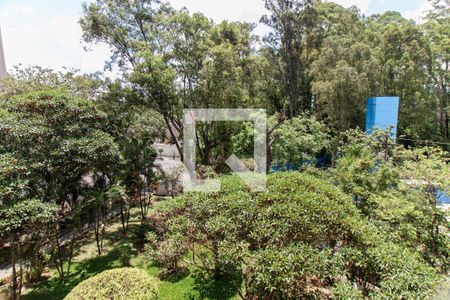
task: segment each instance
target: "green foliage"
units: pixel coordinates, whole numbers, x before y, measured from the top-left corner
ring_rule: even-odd
[[[3,154],[0,154],[0,190],[1,204],[5,205],[19,201],[29,196],[29,191],[27,188],[27,169],[25,164],[11,153],[7,153]]]
[[[437,148],[417,148],[409,150],[399,146],[394,146],[389,140],[390,133],[377,132],[370,137],[356,131],[350,131],[346,137],[347,143],[340,148],[340,157],[337,162],[337,167],[334,171],[334,176],[341,188],[347,193],[353,195],[356,205],[376,226],[389,234],[387,240],[406,246],[410,249],[419,253],[428,263],[445,271],[448,265],[450,240],[448,236],[448,222],[443,211],[436,207],[436,189],[446,191],[450,184],[448,177],[450,170],[447,161],[448,154]]]
[[[158,292],[157,281],[142,270],[131,268],[122,268],[120,269],[115,269],[103,272],[82,282],[71,291],[64,299],[69,300],[96,299],[102,300],[111,299],[118,299],[155,300],[159,299]]]
[[[310,91],[311,80],[308,71],[314,52],[316,39],[313,32],[319,28],[317,6],[315,1],[283,0],[269,0],[265,2],[265,7],[270,14],[264,15],[261,20],[265,25],[270,26],[273,30],[265,39],[268,49],[267,53],[275,76],[275,81],[282,92],[282,105],[277,105],[291,118],[293,118],[303,111],[311,108],[312,101]]]
[[[93,103],[86,100],[77,99],[62,91],[41,91],[15,97],[4,103],[2,107],[10,113],[0,120],[0,137],[9,142],[0,146],[0,151],[12,153],[25,162],[34,180],[32,184],[40,185],[44,192],[44,197],[55,197],[59,191],[49,190],[58,185],[55,181],[43,184],[41,180],[47,178],[54,181],[59,176],[59,187],[71,183],[85,174],[94,171],[108,172],[120,157],[117,146],[109,135],[102,130],[104,118],[105,116],[95,108]]]
[[[113,173],[121,158],[119,148],[110,135],[105,132],[106,115],[98,110],[93,102],[77,98],[61,90],[36,91],[11,97],[0,103],[3,112],[0,116],[0,138],[7,142],[0,144],[0,151],[2,174],[0,184],[3,205],[1,213],[8,215],[2,227],[2,237],[9,231],[13,234],[14,246],[18,250],[10,257],[13,262],[17,259],[29,263],[35,278],[40,276],[38,270],[42,270],[48,253],[41,253],[42,261],[36,260],[32,253],[46,247],[52,255],[52,261],[57,262],[58,270],[63,274],[63,260],[71,257],[70,247],[57,247],[55,241],[58,237],[61,222],[70,221],[65,224],[76,227],[86,208],[91,206],[91,197],[93,190],[104,187],[105,178]],[[98,209],[97,200],[94,207]]]
[[[68,91],[70,94],[80,98],[94,100],[100,94],[104,83],[99,73],[91,74],[80,74],[79,70],[67,69],[63,72],[37,66],[22,67],[21,65],[13,67],[8,77],[0,79],[0,101],[6,101],[12,96],[41,90],[62,89]]]
[[[113,83],[94,75],[79,75],[77,71],[60,72],[34,67],[16,70],[0,84],[0,242],[10,242],[13,262],[22,262],[38,279],[48,261],[54,261],[64,280],[64,258],[71,257],[70,246],[53,245],[49,240],[58,238],[60,228],[76,228],[84,223],[86,216],[94,217],[97,246],[101,254],[103,228],[109,211],[118,205],[124,236],[127,232],[132,205],[140,205],[142,224],[145,224],[151,201],[140,193],[153,181],[154,140],[167,138],[164,128],[170,131],[170,139],[182,153],[183,108],[265,108],[271,115],[268,131],[268,161],[299,163],[336,149],[335,169],[324,171],[309,168],[303,173],[269,175],[268,192],[254,193],[235,176],[221,176],[222,190],[212,194],[188,193],[161,207],[151,218],[152,233],[147,235],[146,253],[149,259],[163,267],[163,276],[188,269],[191,256],[195,271],[191,277],[200,298],[217,298],[218,285],[226,279],[229,284],[221,291],[223,297],[231,297],[235,291],[230,285],[240,288],[240,297],[248,299],[336,298],[341,299],[421,299],[427,297],[439,278],[438,272],[447,272],[450,258],[449,226],[445,214],[436,208],[436,189],[448,191],[450,169],[448,153],[436,148],[404,148],[393,145],[390,132],[375,132],[370,138],[357,130],[343,131],[363,126],[366,98],[372,95],[397,95],[401,97],[399,140],[429,139],[447,143],[449,135],[449,75],[448,0],[435,0],[424,24],[415,24],[394,11],[366,17],[355,8],[346,8],[331,2],[307,0],[266,0],[267,14],[261,21],[273,29],[260,44],[252,24],[226,21],[217,24],[200,13],[191,14],[185,9],[177,10],[158,0],[96,0],[84,5],[80,24],[87,43],[105,43],[114,53],[106,66],[117,64],[123,76]],[[197,160],[203,165],[197,172],[201,179],[211,178],[224,171],[226,158],[233,153],[247,158],[253,155],[253,128],[251,123],[204,122],[196,125]],[[74,298],[154,298],[154,283],[147,292],[125,275],[109,273],[100,282],[90,281],[74,290]],[[161,175],[174,196],[180,192],[181,169],[174,169]],[[127,267],[134,252],[133,244],[123,242],[116,249],[118,263]],[[86,289],[94,294],[78,297]],[[147,229],[140,227],[138,240]],[[250,170],[255,162],[247,161]],[[95,288],[105,284],[106,290]]]
[[[55,205],[44,203],[39,200],[32,199],[34,200],[27,200],[16,203],[9,206],[2,206],[0,213],[0,235],[14,234],[18,235],[24,232],[31,232],[39,230],[56,221],[56,214],[57,208]]]
[[[125,267],[131,266],[130,265],[130,260],[136,253],[137,252],[132,243],[128,242],[122,242],[117,246],[117,250],[119,254],[119,260],[121,264]]]
[[[116,268],[120,268],[122,267],[118,259],[118,255],[117,251],[113,250],[104,255],[87,258],[72,262],[73,266],[69,276],[66,276],[64,281],[60,274],[55,272],[54,275],[49,278],[45,278],[41,281],[36,282],[29,291],[29,292],[22,296],[25,299],[62,299],[74,288],[83,281],[104,271]],[[90,243],[95,242],[91,240]]]
[[[194,280],[193,285],[193,291],[189,293],[189,297],[193,299],[237,299],[236,294],[238,288],[240,284],[240,279],[229,275],[223,275],[219,277],[215,276],[209,272],[199,269],[195,269],[191,275]]]
[[[170,220],[167,225],[167,232],[166,239],[157,242],[153,236],[149,236],[149,246],[152,251],[148,253],[152,259],[166,270],[164,275],[170,275],[181,271],[183,267],[179,264],[182,257],[185,255],[189,248],[188,242],[189,242],[188,238],[182,234],[186,231],[187,225],[187,219],[181,216],[179,218],[175,218]]]
[[[232,136],[231,139],[233,149],[233,153],[240,157],[247,157],[245,158],[253,157],[254,153],[254,131],[253,124],[248,122],[244,122],[242,126],[238,133]]]
[[[433,193],[433,189],[439,188],[444,190],[450,187],[450,179],[448,175],[450,172],[450,166],[448,163],[449,153],[439,148],[427,147],[422,148],[416,148],[409,150],[402,149],[400,148],[397,154],[401,172],[405,179],[410,181],[411,184],[416,185],[426,194],[430,204],[435,204],[435,196]]]
[[[450,40],[447,33],[450,31],[450,12],[448,0],[437,0],[432,2],[433,9],[428,12],[424,26],[426,35],[429,40],[431,51],[431,59],[428,68],[434,89],[437,92],[439,112],[439,120],[440,130],[443,138],[450,139],[449,120],[449,108],[450,104],[449,100],[448,89],[450,78],[449,71],[450,49]]]
[[[382,244],[374,248],[368,250],[369,259],[366,266],[368,272],[374,272],[379,275],[379,281],[380,293],[372,292],[370,297],[374,299],[399,298],[406,299],[423,299],[427,297],[439,279],[434,269],[421,261],[417,254],[412,252],[397,245],[388,243],[389,244]]]
[[[163,240],[157,242],[164,247],[153,247],[156,256],[165,254],[175,242],[178,255],[170,255],[172,265],[179,261],[191,251],[204,271],[213,276],[227,274],[242,281],[244,297],[271,297],[283,299],[296,299],[308,297],[328,297],[335,293],[343,299],[347,294],[356,299],[364,294],[373,297],[396,297],[400,295],[408,299],[417,298],[430,293],[439,278],[435,269],[424,262],[416,248],[408,248],[406,233],[413,229],[410,219],[415,214],[410,210],[409,217],[395,216],[395,210],[386,218],[376,216],[383,211],[382,204],[373,202],[376,212],[370,211],[373,221],[363,217],[353,203],[352,197],[344,193],[327,180],[310,175],[293,172],[269,175],[267,192],[252,194],[245,185],[233,176],[221,177],[222,187],[220,192],[211,194],[191,193],[182,196],[159,213],[165,220]],[[417,220],[430,217],[416,213]],[[355,290],[349,286],[357,283],[360,289]],[[393,225],[401,221],[403,226]],[[414,279],[408,284],[407,277]],[[392,254],[386,250],[396,249]],[[152,235],[152,244],[157,240]]]
[[[315,118],[307,115],[303,115],[290,120],[286,121],[273,131],[272,135],[273,137],[271,152],[274,160],[281,162],[291,162],[299,164],[304,160],[313,159],[319,154],[325,152],[330,146],[331,138],[329,129],[322,123]]]
[[[376,79],[373,74],[378,62],[372,56],[371,51],[369,46],[361,42],[357,42],[351,37],[339,37],[331,36],[325,39],[322,53],[316,61],[312,64],[311,72],[315,79],[312,85],[312,90],[317,99],[318,112],[321,117],[329,121],[333,127],[342,130],[358,126],[363,126],[365,107],[368,96],[375,94],[373,85]]]
[[[135,104],[149,105],[161,115],[166,129],[172,129],[171,138],[181,151],[181,144],[175,139],[182,134],[182,108],[235,108],[264,107],[271,113],[279,113],[292,119],[308,111],[334,129],[342,131],[364,125],[365,104],[367,97],[378,95],[398,95],[401,99],[399,132],[408,144],[414,139],[448,140],[448,51],[446,35],[448,12],[445,0],[435,1],[424,25],[418,25],[395,12],[365,17],[354,7],[347,9],[335,3],[319,1],[282,0],[264,1],[269,14],[262,17],[261,22],[271,27],[272,31],[259,44],[251,24],[227,21],[216,24],[200,13],[191,14],[187,9],[176,10],[169,5],[151,0],[142,0],[135,2],[114,0],[110,1],[95,1],[84,6],[80,23],[85,41],[89,43],[103,43],[111,47],[113,55],[108,63],[110,67],[116,63],[124,74],[124,84],[134,95]],[[227,157],[234,151],[250,156],[251,152],[248,144],[242,138],[247,136],[248,128],[215,122],[207,124],[197,124],[199,160],[222,171]]]
[[[105,43],[111,47],[114,54],[110,63],[117,62],[136,91],[136,104],[147,105],[156,110],[163,118],[165,127],[170,131],[171,139],[182,153],[181,145],[177,140],[183,133],[182,117],[183,108],[230,108],[257,107],[266,99],[262,98],[262,84],[257,81],[262,72],[260,60],[256,55],[254,49],[256,38],[253,34],[251,24],[236,22],[223,22],[217,25],[200,13],[191,14],[184,9],[178,11],[158,1],[146,1],[139,1],[135,9],[133,4],[120,1],[97,1],[85,5],[83,15],[80,21],[85,41]],[[206,165],[213,165],[219,169],[223,169],[226,159],[231,153],[231,138],[240,128],[221,122],[205,123],[197,124],[197,129],[199,160]]]
[[[286,299],[321,298],[327,296],[327,291],[320,286],[325,284],[326,278],[339,275],[338,269],[332,270],[338,266],[338,262],[334,262],[330,252],[326,251],[319,251],[307,245],[301,244],[293,244],[284,248],[264,249],[256,254],[252,263],[252,272],[251,277],[247,280],[254,280],[255,284],[251,288],[248,293],[256,295],[263,295],[272,294],[274,298]]]
[[[343,282],[345,283],[337,283],[333,289],[333,299],[340,300],[360,300],[365,299],[362,292],[356,288],[355,287],[352,283],[348,282]]]

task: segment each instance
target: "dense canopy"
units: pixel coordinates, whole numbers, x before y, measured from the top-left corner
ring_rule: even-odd
[[[268,13],[260,21],[270,28],[263,37],[255,34],[255,24],[226,20],[218,23],[201,13],[193,13],[158,0],[93,0],[83,4],[79,22],[85,47],[100,42],[112,52],[104,67],[114,73],[114,80],[102,73],[84,74],[74,70],[55,71],[40,67],[15,67],[0,83],[0,260],[11,272],[11,280],[5,280],[12,298],[65,299],[154,299],[160,298],[181,299],[426,299],[442,286],[450,267],[449,211],[439,206],[442,195],[450,194],[449,67],[450,0],[434,0],[420,24],[393,11],[365,16],[356,7],[346,8],[327,0],[260,0]],[[255,127],[251,122],[197,122],[194,134],[197,169],[194,173],[201,179],[217,178],[223,185],[218,193],[182,193],[183,167],[171,167],[183,163],[184,110],[197,108],[260,109],[267,111],[266,154],[269,189],[255,193],[230,170],[227,159],[235,153],[243,163],[242,170],[262,169],[253,158]],[[400,108],[395,140],[391,128],[364,133],[367,98],[378,96],[399,96]]]

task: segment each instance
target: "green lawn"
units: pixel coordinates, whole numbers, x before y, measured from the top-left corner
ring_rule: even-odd
[[[55,300],[62,299],[77,285],[84,280],[97,274],[109,269],[121,267],[118,257],[118,252],[114,249],[114,245],[113,241],[117,240],[117,235],[121,233],[119,223],[112,223],[108,228],[105,240],[105,247],[109,251],[101,256],[97,256],[94,237],[90,234],[83,238],[82,243],[78,245],[75,258],[71,268],[71,272],[66,278],[64,282],[60,279],[56,270],[52,270],[52,275],[43,281],[28,288],[23,298],[33,300]],[[194,299],[237,299],[236,294],[236,290],[226,279],[214,281],[207,281],[197,282],[187,271],[186,274],[177,278],[173,278],[160,280],[160,294],[161,300]],[[162,269],[147,262],[142,254],[139,254],[130,261],[132,266],[146,270],[151,275],[157,278]],[[130,223],[130,240],[134,238],[132,232],[139,224],[139,219],[136,213]],[[204,297],[200,296],[200,289]]]
[[[48,300],[51,299],[63,299],[76,285],[82,281],[103,271],[114,268],[121,267],[118,259],[117,252],[113,250],[107,254],[102,256],[92,258],[78,263],[74,263],[72,271],[64,283],[60,280],[58,276],[54,276],[34,286],[24,297],[24,299]],[[196,283],[193,277],[188,274],[180,278],[160,281],[160,292],[161,300],[194,299],[201,299],[198,289],[207,290],[207,297],[203,299],[236,299],[234,292],[234,288],[225,281],[206,282]],[[132,260],[132,265],[136,267],[144,269],[151,275],[158,277],[160,270],[157,266],[146,266],[141,255]]]

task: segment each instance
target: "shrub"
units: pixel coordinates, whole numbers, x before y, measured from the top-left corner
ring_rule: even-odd
[[[166,207],[157,213],[163,235],[158,241],[158,247],[153,247],[156,259],[169,270],[178,268],[178,262],[190,252],[197,263],[210,278],[237,273],[242,283],[235,285],[243,287],[241,293],[248,299],[286,299],[327,298],[333,296],[339,299],[357,299],[362,297],[415,299],[424,297],[432,291],[434,284],[439,277],[435,270],[423,261],[417,250],[407,248],[401,240],[394,239],[391,229],[365,217],[355,205],[352,197],[344,192],[325,176],[294,172],[273,174],[268,177],[267,192],[254,193],[236,176],[221,177],[221,191],[214,193],[187,193],[172,202],[172,207]],[[402,220],[397,216],[390,216],[398,221]]]
[[[360,300],[364,299],[364,297],[362,293],[359,289],[355,288],[353,284],[352,284],[348,282],[344,283],[337,283],[333,289],[333,299],[340,300]]]
[[[166,269],[166,276],[181,271],[179,263],[180,259],[184,256],[187,251],[186,239],[183,235],[179,234],[174,234],[167,239],[163,241],[159,244],[158,250],[154,258],[160,265]]]
[[[101,300],[120,300],[124,299],[143,300],[155,300],[159,299],[157,288],[157,281],[142,270],[131,268],[123,268],[105,271],[82,282],[71,291],[65,298],[65,300],[88,300],[92,299]]]
[[[119,244],[117,248],[119,255],[119,260],[123,266],[130,266],[130,261],[132,257],[132,256],[136,254],[136,250],[133,245],[132,243],[127,242],[123,242]]]
[[[372,292],[369,298],[376,299],[392,299],[396,298],[405,299],[424,299],[428,297],[434,286],[438,283],[440,278],[436,273],[434,269],[423,262],[418,255],[403,247],[392,243],[387,243],[372,248],[368,250],[368,255],[367,270],[374,274],[371,276],[379,279],[375,284],[380,287],[380,292]]]

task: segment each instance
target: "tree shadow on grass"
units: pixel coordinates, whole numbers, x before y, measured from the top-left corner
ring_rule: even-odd
[[[170,272],[161,271],[158,276],[160,280],[165,281],[172,283],[176,283],[184,279],[190,275],[189,271],[187,268],[183,268],[181,269],[176,271]]]
[[[194,277],[194,285],[193,290],[187,294],[185,298],[190,299],[230,299],[236,296],[238,292],[238,287],[241,285],[242,281],[238,276],[234,276],[231,274],[222,274],[219,276],[214,276],[205,272],[195,272],[191,275]]]
[[[57,276],[48,279],[35,285],[34,289],[29,293],[23,297],[23,299],[38,300],[38,299],[53,300],[63,299],[75,286],[86,279],[104,271],[121,266],[118,260],[118,252],[114,250],[102,256],[95,257],[79,263],[74,263],[71,273],[67,276],[64,282]]]

